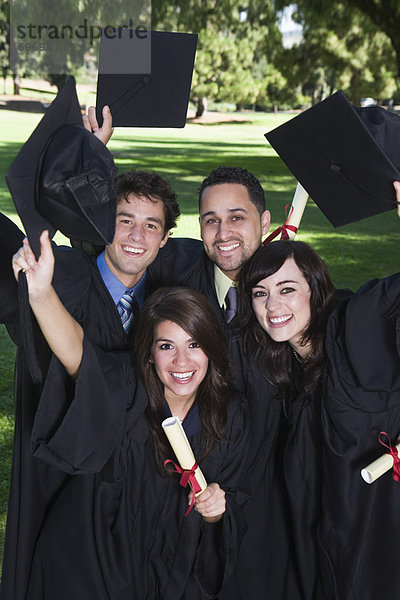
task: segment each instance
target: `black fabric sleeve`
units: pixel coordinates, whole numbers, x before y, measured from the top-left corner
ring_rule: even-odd
[[[327,353],[331,363],[339,370],[345,383],[354,386],[358,386],[365,391],[375,391],[388,392],[400,389],[400,372],[398,360],[400,353],[400,273],[383,279],[371,281],[366,284],[355,294],[341,304],[331,316],[328,322],[326,341]]]
[[[207,598],[214,598],[218,596],[224,583],[232,576],[237,562],[240,544],[246,529],[246,524],[242,508],[248,496],[244,490],[238,489],[238,484],[246,458],[248,437],[247,418],[247,409],[243,402],[233,416],[228,425],[226,434],[227,440],[224,459],[219,473],[216,479],[219,485],[226,492],[226,510],[220,522],[214,523],[202,522],[202,533],[195,563],[194,574],[196,581]]]
[[[183,281],[194,267],[195,262],[203,251],[203,243],[199,240],[188,238],[170,238],[165,246],[159,252],[154,262],[148,267],[147,272],[148,284],[151,289],[164,286],[182,285]]]
[[[5,215],[0,212],[0,254],[1,258],[0,265],[0,322],[5,323],[14,320],[18,317],[17,283],[15,279],[12,267],[12,257],[22,245],[25,234]]]
[[[52,284],[58,295],[66,308],[70,312],[79,310],[79,302],[76,300],[84,297],[91,284],[91,265],[92,257],[85,256],[84,254],[77,250],[67,246],[58,246],[52,244],[55,260],[54,274]],[[77,319],[79,314],[75,315]]]
[[[369,282],[350,299],[342,302],[332,314],[328,322],[326,344],[328,361],[323,390],[321,412],[323,451],[323,475],[321,521],[319,529],[320,555],[326,597],[338,600],[353,598],[383,598],[400,589],[400,578],[396,561],[399,536],[398,515],[400,500],[400,487],[389,472],[370,485],[361,478],[361,470],[385,452],[379,441],[380,432],[386,432],[393,444],[400,433],[399,305],[400,295],[400,276],[397,274],[384,279]]]
[[[132,407],[135,383],[129,353],[112,354],[103,352],[85,339],[83,357],[78,378],[74,382],[67,374],[64,368],[57,359],[53,357],[43,389],[34,423],[32,435],[32,448],[35,456],[70,474],[82,474],[99,471],[108,460],[122,438],[127,411]]]

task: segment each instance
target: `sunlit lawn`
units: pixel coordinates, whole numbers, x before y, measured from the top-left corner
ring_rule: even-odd
[[[135,168],[155,171],[169,180],[178,193],[183,214],[174,235],[198,237],[197,200],[197,189],[202,179],[214,168],[220,165],[243,166],[257,175],[266,191],[268,206],[272,213],[272,228],[277,227],[285,220],[285,207],[291,200],[295,187],[295,180],[265,140],[264,133],[293,115],[249,114],[245,123],[226,123],[215,125],[188,124],[183,130],[117,129],[109,146],[120,170]],[[312,243],[326,261],[336,286],[355,289],[368,278],[385,276],[397,270],[399,261],[398,240],[399,223],[393,211],[349,226],[334,230],[313,202],[309,200],[298,238]],[[14,349],[3,327],[0,327],[0,461],[0,527],[4,527],[12,438],[12,368]],[[2,175],[0,183],[0,209],[18,221],[3,176],[21,144],[28,136],[42,116],[37,114],[29,114],[0,110],[0,171]]]

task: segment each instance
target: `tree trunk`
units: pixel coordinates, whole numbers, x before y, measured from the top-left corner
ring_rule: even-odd
[[[313,88],[311,99],[312,101],[312,106],[315,106],[318,100],[318,88],[316,87]]]
[[[20,93],[20,80],[18,75],[14,74],[13,75],[13,94],[15,95],[19,95]]]
[[[196,114],[195,117],[200,117],[207,112],[207,98],[205,97],[200,97],[202,98],[198,98]]]
[[[8,68],[4,67],[2,69],[2,74],[4,82],[3,89],[3,93],[4,95],[8,92],[6,92],[7,87],[6,87],[8,71]]]
[[[360,106],[361,102],[360,88],[359,83],[360,85],[360,77],[359,72],[355,71],[352,76],[351,78],[350,87],[350,101],[353,105],[358,106]]]
[[[391,41],[396,54],[397,64],[397,72],[399,78],[400,76],[400,39],[399,35],[400,17],[398,9],[398,0],[386,0],[381,2],[377,2],[374,0],[347,0],[348,4],[356,7],[369,16],[374,23],[384,32],[387,34]]]

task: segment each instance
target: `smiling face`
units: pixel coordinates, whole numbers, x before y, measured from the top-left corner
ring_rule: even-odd
[[[311,315],[310,306],[310,288],[305,278],[293,258],[288,258],[277,272],[260,281],[252,289],[252,306],[257,319],[261,326],[275,342],[288,342],[304,358],[310,351],[310,346],[301,346],[301,339],[309,324]]]
[[[199,385],[203,380],[207,372],[208,364],[208,358],[198,344],[188,333],[175,323],[170,321],[163,321],[156,327],[152,351],[152,358],[157,374],[164,386],[164,394],[173,415],[183,418],[195,400]]]
[[[201,235],[207,255],[230,279],[236,280],[243,265],[254,253],[261,243],[262,235],[266,234],[269,228],[270,220],[270,212],[265,210],[261,216],[257,209],[250,199],[246,187],[240,184],[224,183],[210,186],[204,189],[201,197],[200,218]]]
[[[130,194],[127,199],[123,198],[118,201],[115,236],[112,243],[105,248],[105,259],[108,266],[114,275],[128,288],[133,287],[142,277],[146,269],[154,260],[159,250],[167,241],[169,233],[164,234],[165,217],[163,203],[155,198],[151,200],[145,197]]]

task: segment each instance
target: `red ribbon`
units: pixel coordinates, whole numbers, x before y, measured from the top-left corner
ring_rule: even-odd
[[[263,245],[267,244],[277,237],[282,232],[281,239],[284,240],[288,240],[289,238],[288,230],[296,234],[298,230],[298,228],[292,225],[288,224],[289,219],[293,211],[293,207],[292,205],[288,215],[283,225],[274,230],[268,237],[264,240]],[[285,206],[285,215],[289,205],[289,204]]]
[[[186,488],[189,483],[193,491],[192,499],[189,508],[185,514],[185,517],[190,513],[194,505],[195,499],[195,494],[196,494],[202,491],[201,487],[196,478],[195,472],[198,467],[197,462],[195,462],[191,469],[183,469],[178,465],[170,459],[164,460],[164,469],[170,472],[175,472],[181,474],[181,477],[179,483],[181,486]],[[166,465],[170,463],[173,465],[174,469],[167,469]]]
[[[392,446],[389,435],[385,431],[381,431],[378,436],[378,442],[385,447],[390,451],[386,453],[391,455],[393,459],[393,469],[392,476],[395,481],[400,482],[400,460],[396,446]],[[386,436],[388,440],[388,444],[385,443],[381,438],[382,435]]]

